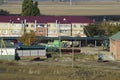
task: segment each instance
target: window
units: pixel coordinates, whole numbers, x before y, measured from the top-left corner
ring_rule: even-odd
[[[34,25],[31,25],[31,27],[34,27]]]
[[[25,27],[28,27],[28,24],[26,24]]]
[[[48,27],[50,27],[50,24],[48,24]]]
[[[82,26],[84,25],[80,25],[80,28],[84,27]]]
[[[18,30],[12,30],[12,34],[17,34],[21,32]]]
[[[73,25],[74,28],[76,28],[76,25]]]
[[[43,30],[39,30],[39,32],[43,32]]]

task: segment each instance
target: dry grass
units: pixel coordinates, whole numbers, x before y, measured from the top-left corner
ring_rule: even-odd
[[[61,63],[57,62],[49,63],[51,62],[41,62],[37,63],[33,62],[24,62],[26,65],[17,64],[18,65],[12,65],[7,63],[8,64],[0,64],[0,76],[1,80],[119,80],[120,71],[118,70],[111,69],[107,68],[109,69],[98,68],[87,66],[81,64],[80,66],[75,66],[75,68],[71,68],[70,66],[65,66],[62,64],[61,66]],[[19,63],[21,62],[17,62],[18,63]],[[16,63],[15,61],[15,64],[16,64]]]
[[[39,3],[39,7],[42,14],[47,15],[120,15],[120,3],[111,2],[107,3],[102,3],[104,2],[100,3],[92,3],[85,2],[81,3],[73,3],[72,7],[71,5],[70,7],[69,3]],[[0,5],[0,9],[4,9],[7,10],[12,14],[20,14],[21,12],[21,3],[7,3],[3,5]]]

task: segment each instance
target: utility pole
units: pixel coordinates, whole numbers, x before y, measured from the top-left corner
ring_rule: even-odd
[[[59,29],[59,44],[60,56],[61,58],[61,40],[60,29],[60,21],[59,23],[59,27],[58,25]]]
[[[59,52],[61,58],[61,43],[60,30],[60,21],[59,23],[57,19],[56,21],[57,33],[58,34],[59,42]]]
[[[72,0],[70,0],[70,7],[72,4]]]
[[[74,68],[74,46],[72,41],[72,68]]]

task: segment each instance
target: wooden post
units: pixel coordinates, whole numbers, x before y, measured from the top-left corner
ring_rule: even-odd
[[[59,35],[59,44],[60,54],[60,58],[62,56],[61,53],[61,37]]]
[[[74,46],[72,41],[72,68],[74,68]]]
[[[2,38],[0,42],[1,44],[1,53],[0,56],[1,54],[0,59],[2,59]]]
[[[97,43],[95,39],[95,41],[95,48]]]

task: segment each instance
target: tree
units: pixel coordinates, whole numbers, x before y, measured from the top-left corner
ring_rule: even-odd
[[[22,11],[21,15],[24,16],[36,16],[40,15],[40,11],[38,7],[38,2],[35,2],[34,4],[33,0],[24,0],[22,4]]]
[[[35,35],[34,32],[30,32],[32,33],[25,33],[22,37],[18,38],[18,42],[19,41],[23,43],[23,45],[29,46],[34,42],[37,40]]]
[[[1,9],[0,11],[0,15],[9,15],[9,12],[5,10]]]
[[[85,29],[88,31],[84,33],[88,34],[86,33],[88,33],[92,36],[98,35],[101,36],[101,35],[108,36],[108,37],[111,36],[119,31],[120,31],[120,25],[118,24],[119,25],[115,24],[117,25],[111,23],[110,21],[104,21],[100,23],[97,23],[91,24],[85,27]]]
[[[35,2],[33,8],[33,16],[37,16],[40,15],[40,11],[38,7],[38,2]]]
[[[111,36],[119,31],[120,31],[120,25],[118,24],[113,24],[113,22],[109,21],[104,21],[101,23],[101,27],[104,31],[105,32],[104,35],[109,36]]]
[[[88,34],[90,34],[90,36],[100,35],[104,35],[104,30],[100,27],[101,25],[101,23],[93,23],[95,24],[91,24],[85,27],[86,31],[84,32],[89,36]]]

